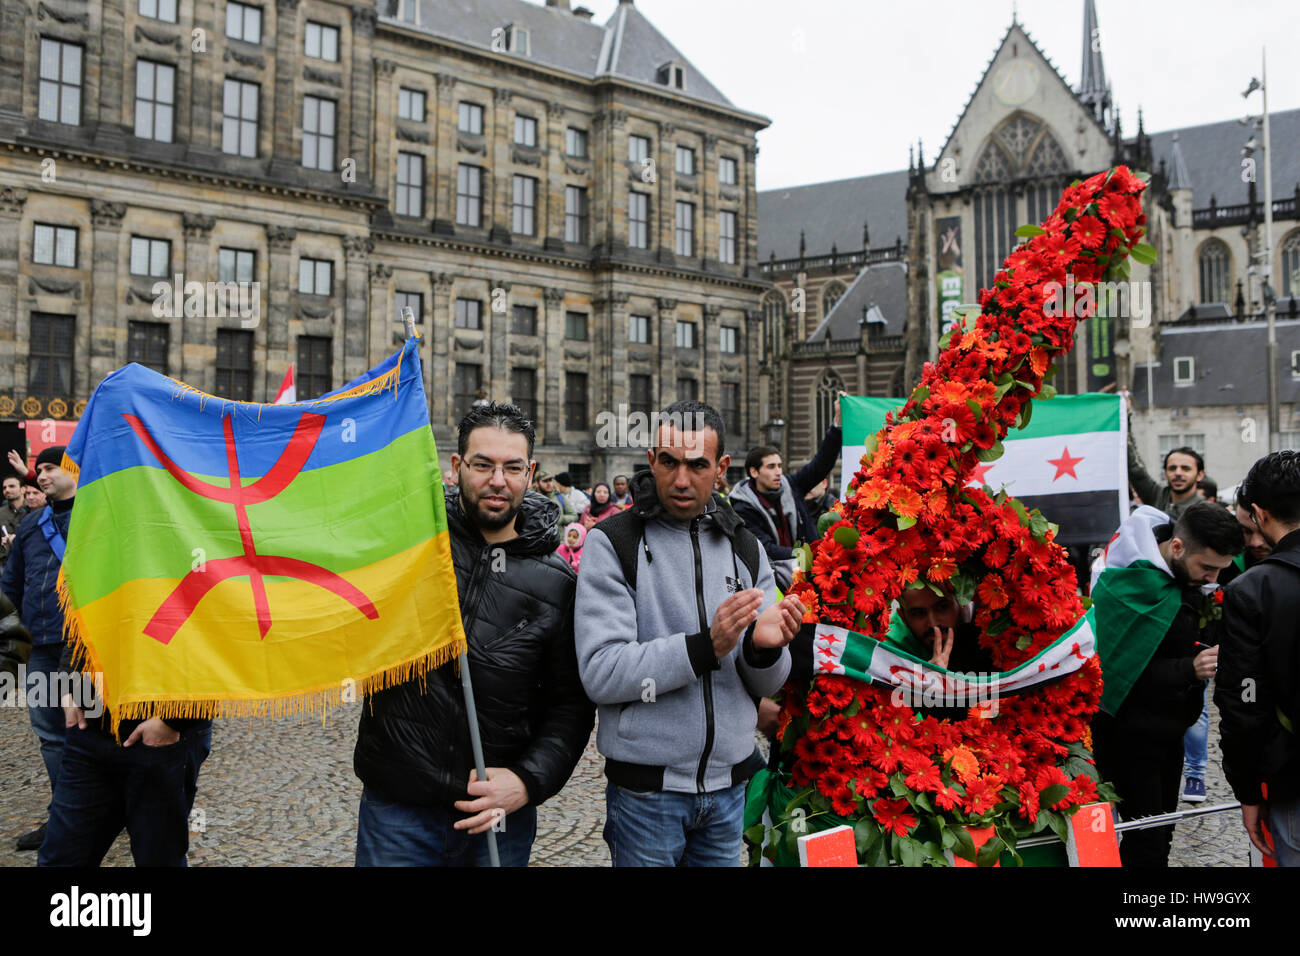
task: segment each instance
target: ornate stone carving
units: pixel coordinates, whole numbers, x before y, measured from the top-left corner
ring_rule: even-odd
[[[588,352],[584,350],[565,348],[563,353],[565,358],[572,360],[583,360],[588,358]]]
[[[376,263],[372,266],[371,273],[371,281],[378,283],[383,283],[392,277],[393,273],[393,267],[385,263]]]
[[[509,349],[510,354],[537,357],[540,353],[540,346],[533,344],[524,344],[512,342]]]
[[[544,290],[544,298],[547,303],[553,305],[557,305],[564,300],[566,293],[563,289],[551,287]]]
[[[673,311],[677,308],[678,302],[675,298],[659,297],[657,300],[657,305],[660,310],[664,312],[669,312]]]
[[[73,298],[81,299],[81,282],[76,280],[60,281],[44,278],[38,278],[34,276],[29,276],[29,294],[36,295],[42,292],[57,295],[69,295]]]
[[[515,163],[525,165],[540,167],[541,163],[541,156],[539,151],[533,148],[523,147],[516,145],[512,151],[512,157]]]
[[[744,147],[744,154],[746,163],[752,164],[756,159],[759,152],[759,147],[756,145]]]
[[[0,212],[15,215],[21,215],[23,207],[27,199],[28,191],[19,187],[5,186],[0,189]]]
[[[627,353],[627,358],[630,362],[650,364],[654,361],[653,350],[647,346],[636,348],[629,346]]]
[[[376,72],[379,77],[384,78],[391,77],[395,71],[397,65],[395,61],[384,59],[377,59],[375,62]]]
[[[438,290],[445,291],[451,288],[454,282],[454,276],[446,272],[437,274],[435,281],[435,286]]]
[[[241,65],[261,69],[265,68],[265,58],[259,54],[248,54],[237,51],[228,46],[225,49],[223,56],[224,61],[233,61]]]
[[[732,373],[736,373],[742,371],[742,364],[739,362],[731,362],[725,361],[720,363],[720,367],[721,371]]]
[[[474,154],[486,154],[486,144],[479,138],[477,142],[473,139],[468,139],[464,136],[458,136],[457,141],[457,146],[458,150]]]
[[[722,199],[733,201],[739,201],[740,197],[740,189],[736,186],[724,184],[719,186],[719,194]]]
[[[134,36],[137,43],[143,38],[154,44],[162,46],[170,46],[178,50],[180,49],[180,36],[149,30],[137,24],[134,29]]]
[[[690,194],[699,194],[699,188],[694,177],[688,177],[678,173],[674,180],[674,185],[678,191]]]
[[[612,124],[615,129],[625,128],[628,117],[628,113],[626,110],[616,109],[610,112],[610,119]]]
[[[303,70],[303,78],[309,81],[333,86],[341,89],[344,84],[341,76],[335,73],[319,69],[309,66],[305,66]]]
[[[677,357],[677,365],[689,368],[697,368],[699,365],[699,357],[698,353],[692,352],[684,352]]]
[[[629,295],[627,292],[619,291],[615,291],[611,293],[610,298],[613,303],[620,306],[626,305],[629,300]]]
[[[346,258],[351,260],[362,259],[374,251],[374,240],[368,236],[347,236],[342,239]]]
[[[397,138],[405,141],[418,143],[428,145],[430,138],[428,132],[414,128],[399,121],[395,127]]]
[[[128,287],[125,293],[124,300],[125,304],[129,305],[135,302],[150,303],[155,302],[156,296],[150,291],[143,290],[137,287]]]
[[[183,213],[182,217],[184,234],[191,238],[201,238],[211,233],[216,223],[216,217],[191,213]]]
[[[293,14],[299,6],[299,0],[276,0],[277,10],[281,11],[286,14]]]
[[[512,289],[512,283],[509,281],[501,279],[492,280],[492,286],[493,294],[495,294],[495,290],[502,289],[508,292]]]
[[[279,226],[266,226],[266,233],[269,246],[274,251],[288,251],[297,234],[296,229]]]
[[[494,90],[494,101],[498,107],[508,106],[513,96],[513,91],[506,89],[498,88]]]
[[[460,335],[456,335],[454,339],[457,348],[467,351],[476,351],[483,349],[483,341],[481,338],[475,339]]]
[[[705,152],[713,152],[716,148],[718,141],[718,137],[713,134],[707,133],[702,136],[702,141]]]
[[[90,21],[88,12],[77,14],[66,13],[55,9],[42,2],[38,4],[38,19],[52,19],[61,23],[77,24],[87,29]]]
[[[312,319],[323,319],[332,316],[334,308],[330,305],[312,306],[299,302],[299,311],[305,316]]]
[[[448,102],[453,98],[456,81],[456,77],[443,73],[435,73],[434,76],[437,88],[437,94],[440,101],[444,102]]]
[[[675,135],[677,127],[673,124],[669,122],[660,122],[658,126],[661,141],[667,139]]]
[[[354,34],[361,37],[372,37],[374,33],[377,17],[374,7],[360,6],[352,7],[351,12]]]
[[[95,226],[103,226],[120,227],[121,221],[125,214],[127,208],[125,203],[118,203],[99,200],[92,200],[91,205],[92,221]]]
[[[722,309],[721,305],[710,303],[704,305],[704,313],[707,318],[717,318],[720,314]]]
[[[551,102],[547,104],[547,116],[553,119],[558,119],[564,116],[568,108],[562,103]]]
[[[746,322],[751,325],[759,323],[763,318],[761,310],[750,309],[744,311],[744,314]]]
[[[589,175],[589,167],[585,165],[577,164],[566,159],[564,168],[567,174],[579,176],[585,176]]]

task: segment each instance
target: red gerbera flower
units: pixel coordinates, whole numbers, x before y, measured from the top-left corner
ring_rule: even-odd
[[[881,798],[872,803],[873,815],[885,831],[901,837],[906,836],[909,830],[916,825],[917,819],[915,815],[906,812],[910,806],[906,799],[889,800]]]
[[[979,816],[991,809],[1001,800],[1000,789],[1002,785],[1001,779],[996,775],[981,776],[966,784],[965,808],[969,813]]]

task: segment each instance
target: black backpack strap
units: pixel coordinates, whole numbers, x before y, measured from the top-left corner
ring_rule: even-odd
[[[733,541],[733,547],[739,559],[750,572],[751,586],[757,586],[760,564],[760,544],[756,536],[742,523],[735,530]]]
[[[644,534],[644,519],[639,515],[629,510],[600,522],[592,531],[599,530],[609,538],[620,564],[625,580],[631,589],[635,592],[637,579],[637,549]]]

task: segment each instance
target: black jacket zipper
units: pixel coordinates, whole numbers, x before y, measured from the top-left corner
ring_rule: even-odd
[[[713,706],[712,671],[704,673],[702,686],[706,723],[706,732],[704,748],[699,763],[697,773],[697,788],[700,793],[705,792],[705,775],[715,736],[715,722]],[[693,551],[695,586],[699,626],[702,632],[708,632],[707,614],[704,601],[702,560],[699,544],[699,517],[692,519],[690,530]]]

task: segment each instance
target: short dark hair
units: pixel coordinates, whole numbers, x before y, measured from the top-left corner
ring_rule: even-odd
[[[1244,534],[1234,515],[1223,508],[1209,502],[1197,501],[1185,509],[1175,523],[1173,536],[1184,541],[1189,551],[1198,552],[1209,548],[1222,555],[1233,556],[1241,553],[1245,547]]]
[[[1300,520],[1300,452],[1293,450],[1284,450],[1271,453],[1256,461],[1241,484],[1237,498],[1238,502],[1249,510],[1250,504],[1257,504],[1279,521],[1290,525]]]
[[[780,449],[773,445],[759,445],[749,451],[745,460],[745,468],[746,474],[748,477],[751,469],[760,469],[765,458],[774,455],[780,455]]]
[[[1162,465],[1162,471],[1167,468],[1169,458],[1174,454],[1183,454],[1191,457],[1195,460],[1198,472],[1204,472],[1205,468],[1203,456],[1198,452],[1190,447],[1186,446],[1175,448],[1166,453]]]
[[[657,414],[655,443],[658,439],[658,428],[665,424],[671,424],[683,431],[699,431],[705,428],[713,430],[717,436],[716,459],[720,460],[724,453],[725,443],[725,426],[722,418],[715,408],[705,403],[694,400],[676,401]],[[694,428],[686,427],[687,424],[695,424]]]
[[[1205,496],[1212,497],[1217,497],[1218,493],[1218,487],[1216,482],[1212,479],[1207,477],[1202,480],[1198,483],[1198,488]]]
[[[473,431],[483,427],[493,427],[524,435],[526,439],[528,459],[532,458],[535,441],[535,425],[523,413],[519,407],[510,403],[490,402],[479,405],[474,405],[458,425],[458,453],[463,459],[467,449],[470,435]]]

